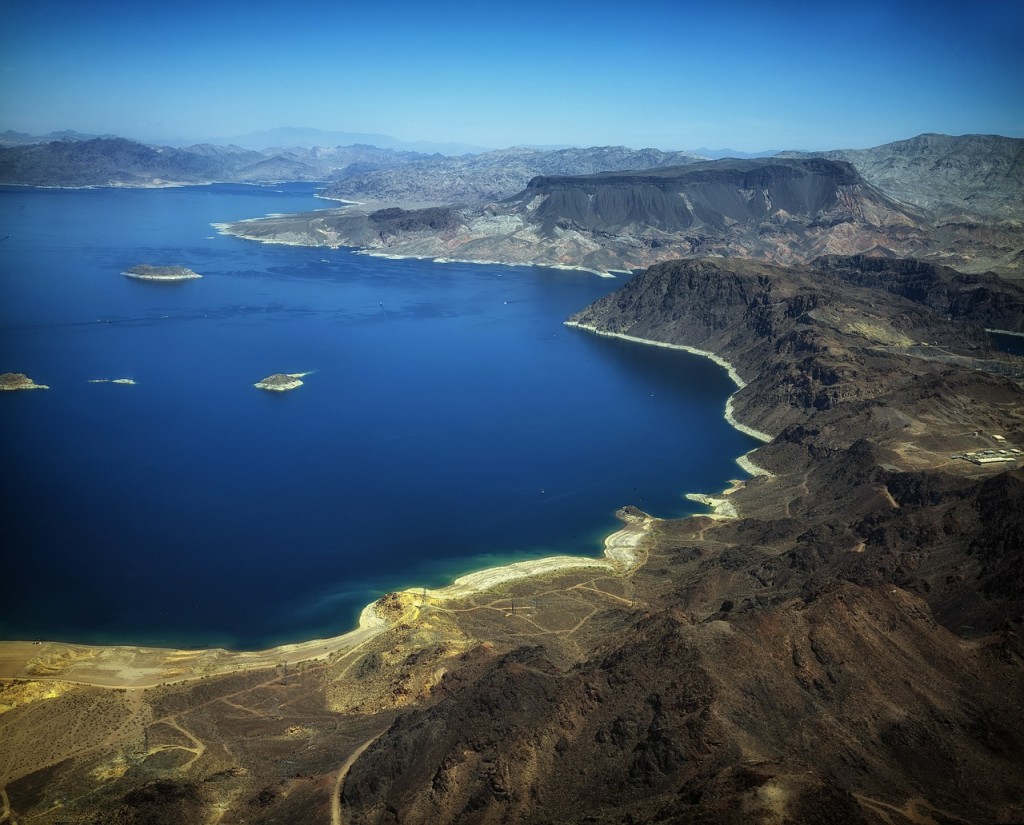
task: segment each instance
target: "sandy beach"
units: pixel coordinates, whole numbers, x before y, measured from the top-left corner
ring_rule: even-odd
[[[182,650],[123,645],[99,646],[54,642],[0,641],[0,679],[44,680],[113,688],[144,689],[166,684],[193,681],[214,675],[328,658],[333,654],[352,650],[398,623],[415,615],[423,602],[436,603],[466,598],[514,581],[576,569],[594,568],[621,576],[642,562],[641,542],[657,519],[647,516],[621,516],[626,524],[606,538],[603,558],[561,556],[525,561],[478,571],[459,577],[452,584],[440,589],[411,588],[403,592],[410,598],[400,600],[401,608],[397,613],[388,597],[364,607],[357,628],[339,636],[273,647],[262,651],[229,651],[223,648]],[[387,616],[380,615],[382,602],[388,602]]]

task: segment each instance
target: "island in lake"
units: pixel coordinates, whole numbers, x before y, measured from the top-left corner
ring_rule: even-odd
[[[299,379],[309,373],[303,373],[287,374],[277,373],[269,376],[254,384],[255,387],[266,390],[278,392],[290,391],[297,388],[304,383]]]
[[[38,384],[23,373],[5,373],[0,375],[0,391],[28,390],[33,389],[50,389],[47,385]]]
[[[201,278],[202,276],[190,269],[179,265],[165,266],[156,266],[145,264],[141,264],[130,267],[121,274],[129,277],[143,280],[162,281],[178,281]]]

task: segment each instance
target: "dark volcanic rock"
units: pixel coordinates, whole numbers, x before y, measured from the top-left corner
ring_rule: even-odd
[[[571,177],[536,177],[517,198],[527,203],[538,195],[547,196],[536,212],[549,231],[559,221],[568,221],[587,230],[612,231],[632,225],[643,225],[671,232],[701,226],[720,231],[732,224],[753,224],[784,212],[794,216],[815,216],[837,205],[841,188],[864,183],[849,164],[830,162],[739,160],[730,159],[662,169]]]
[[[882,289],[927,306],[939,314],[957,320],[966,319],[987,329],[1024,330],[1024,289],[989,273],[974,275],[964,274],[950,268],[915,260],[888,260],[859,255],[855,256],[826,256],[815,261],[815,267],[819,270],[842,279],[854,285]]]
[[[456,212],[451,209],[436,207],[417,210],[407,210],[393,207],[376,211],[370,214],[368,219],[375,228],[382,232],[397,232],[440,231],[451,229],[459,225],[460,221]]]
[[[659,264],[571,318],[570,323],[603,332],[627,335],[716,352],[734,364],[748,384],[734,399],[740,418],[754,428],[779,433],[788,425],[804,422],[808,411],[829,412],[830,432],[844,432],[844,446],[859,438],[907,429],[911,420],[888,401],[889,392],[903,391],[908,371],[916,373],[914,395],[922,400],[950,383],[949,368],[955,365],[969,369],[960,378],[965,408],[972,393],[1004,397],[1013,390],[996,376],[1020,371],[1013,359],[996,354],[982,328],[1005,323],[1024,330],[1024,290],[995,278],[970,278],[950,269],[909,261],[858,257],[829,257],[800,268],[787,269],[739,260],[697,260]],[[951,314],[961,323],[949,324]]]

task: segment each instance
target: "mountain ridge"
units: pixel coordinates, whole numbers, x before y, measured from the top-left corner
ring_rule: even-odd
[[[1024,216],[1024,140],[993,135],[973,135],[951,136],[933,133],[925,133],[906,140],[894,142],[863,150],[839,150],[811,153],[787,152],[780,156],[812,156],[848,161],[854,164],[866,179],[908,204],[927,209],[942,218],[962,217],[1021,221]]]

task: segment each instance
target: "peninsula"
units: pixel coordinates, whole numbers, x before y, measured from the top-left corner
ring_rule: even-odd
[[[215,225],[222,233],[270,243],[333,247],[354,247],[376,255],[580,268],[602,274],[631,272],[662,261],[713,256],[751,259],[784,265],[805,263],[823,254],[869,253],[889,257],[913,257],[953,265],[970,272],[996,271],[1009,277],[1021,277],[1024,236],[1018,223],[990,217],[957,221],[896,199],[870,183],[847,161],[810,157],[692,162],[686,165],[573,176],[536,176],[516,195],[486,204],[400,208],[351,207]]]
[[[202,276],[190,269],[179,265],[165,266],[156,266],[144,264],[140,264],[131,267],[123,272],[122,274],[128,277],[142,280],[155,281],[181,281],[201,278]]]

